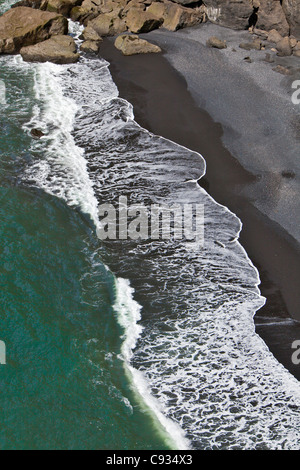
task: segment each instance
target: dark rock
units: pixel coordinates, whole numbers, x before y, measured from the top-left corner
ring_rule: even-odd
[[[47,9],[47,0],[22,0],[12,5],[11,8],[15,8],[23,6],[24,7],[29,7],[34,9],[38,9],[44,11]]]
[[[71,11],[73,7],[79,6],[82,2],[82,0],[47,0],[47,11],[59,13],[63,15],[64,16],[69,17]]]
[[[227,0],[204,0],[204,3],[207,9],[207,13],[208,19],[214,23],[231,28],[236,29],[246,29],[249,25],[249,19],[253,12],[253,5],[251,0],[241,0],[237,1]]]
[[[258,19],[255,27],[268,31],[270,31],[275,28],[283,37],[289,33],[289,26],[281,4],[281,0],[259,0]]]
[[[45,134],[40,130],[35,128],[30,131],[31,136],[35,138],[39,138],[38,139],[44,136]]]

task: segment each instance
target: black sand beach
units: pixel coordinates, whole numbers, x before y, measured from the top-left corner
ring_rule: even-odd
[[[299,172],[300,109],[291,104],[291,82],[299,77],[300,60],[273,57],[274,63],[264,63],[264,51],[238,51],[238,44],[245,38],[249,39],[248,32],[236,32],[211,25],[205,25],[173,33],[160,30],[143,36],[162,47],[164,54],[156,54],[125,57],[115,49],[111,39],[105,40],[101,46],[100,55],[109,61],[112,76],[120,91],[120,96],[132,103],[136,121],[145,128],[202,154],[207,162],[207,173],[200,183],[219,203],[223,204],[239,216],[243,224],[240,240],[260,274],[262,294],[267,298],[267,304],[256,314],[255,321],[257,330],[277,359],[300,380],[300,367],[291,362],[293,340],[300,340],[300,292],[298,287],[300,278]],[[225,37],[231,46],[225,52],[206,48],[205,43],[207,37],[214,34]],[[293,76],[285,77],[271,69],[278,63],[292,67]],[[251,56],[253,63],[244,62],[243,57]],[[236,53],[231,50],[235,45]]]

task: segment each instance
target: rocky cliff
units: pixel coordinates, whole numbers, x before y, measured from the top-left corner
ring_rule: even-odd
[[[275,44],[284,41],[278,50],[283,55],[299,54],[297,39],[300,39],[300,0],[168,0],[22,0],[0,18],[0,53],[14,53],[19,51],[22,46],[31,46],[42,41],[50,39],[52,36],[66,34],[66,16],[82,23],[86,27],[83,36],[85,42],[82,46],[83,51],[97,51],[102,37],[118,35],[125,32],[138,33],[146,33],[154,29],[162,27],[172,31],[209,21],[230,28],[257,32],[266,39],[274,38],[277,33]],[[50,40],[40,51],[48,50],[49,44],[59,44]],[[72,46],[68,54],[72,54]]]

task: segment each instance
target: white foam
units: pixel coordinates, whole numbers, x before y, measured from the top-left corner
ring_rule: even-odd
[[[155,418],[174,441],[173,448],[181,450],[189,449],[189,443],[185,436],[184,432],[176,422],[166,418],[165,414],[168,410],[162,410],[161,404],[152,395],[149,387],[149,383],[143,373],[132,367],[131,362],[133,355],[133,351],[140,336],[143,328],[138,323],[141,318],[141,311],[142,307],[133,299],[134,290],[130,285],[129,281],[119,277],[115,282],[116,294],[116,300],[114,305],[114,309],[117,315],[117,320],[124,331],[123,342],[121,350],[127,370],[130,374],[132,383],[135,389],[140,394],[140,401],[154,413]],[[167,440],[171,440],[167,436],[163,436]]]
[[[116,197],[134,181],[138,180],[140,186],[134,186],[133,197],[142,198],[149,195],[144,190],[151,190],[150,196],[166,203],[173,197],[193,198],[206,204],[206,247],[198,254],[187,245],[142,245],[131,248],[130,254],[140,256],[156,254],[151,260],[156,278],[157,300],[172,299],[172,309],[162,313],[159,321],[146,323],[143,330],[139,324],[141,308],[133,299],[133,292],[127,280],[118,280],[116,287],[117,298],[115,306],[118,320],[124,331],[122,354],[136,390],[179,447],[187,447],[184,432],[197,448],[282,448],[297,449],[300,437],[300,423],[299,416],[300,398],[299,383],[275,359],[255,331],[253,317],[264,301],[258,290],[259,276],[237,238],[242,224],[231,212],[211,199],[195,182],[203,173],[203,157],[143,130],[134,122],[131,104],[118,98],[118,91],[110,76],[106,61],[82,61],[71,66],[32,65],[35,72],[36,105],[32,119],[26,126],[27,132],[35,126],[46,132],[45,137],[33,143],[32,150],[44,155],[43,161],[39,158],[28,168],[27,177],[44,190],[63,198],[71,205],[78,205],[97,223],[97,197],[101,200],[108,193],[110,198]],[[88,173],[86,158],[95,166],[94,172]],[[76,144],[72,135],[73,129],[81,147]],[[20,68],[29,66],[17,60]],[[134,354],[135,369],[130,365]]]
[[[9,10],[11,6],[17,2],[17,0],[3,0],[0,4],[0,14],[2,14]]]
[[[24,175],[24,180],[29,180],[41,189],[66,201],[69,205],[80,207],[83,212],[90,215],[97,228],[98,226],[97,201],[87,169],[87,163],[84,157],[84,150],[76,144],[72,135],[76,115],[79,111],[84,113],[84,103],[81,107],[71,98],[65,96],[63,85],[64,78],[68,72],[68,67],[58,65],[50,63],[29,65],[23,62],[22,57],[14,58],[13,66],[22,71],[30,69],[34,75],[34,81],[35,103],[30,121],[23,126],[28,134],[33,129],[39,129],[45,134],[41,139],[32,142],[31,151],[38,153],[39,157],[27,169]],[[122,347],[122,356],[131,377],[133,386],[142,398],[145,407],[151,409],[155,416],[155,420],[172,436],[171,443],[175,442],[175,448],[188,448],[188,444],[180,427],[164,416],[157,401],[151,395],[146,381],[142,374],[130,366],[132,352],[141,333],[142,329],[138,322],[140,318],[140,306],[132,299],[133,290],[127,280],[119,278],[116,282],[117,286],[117,299],[115,307],[119,323],[125,332]],[[104,79],[102,89],[89,87],[89,94],[94,93],[93,105],[98,106],[110,99],[117,91],[108,74],[109,80],[108,87]],[[80,31],[73,27],[73,32],[78,35]],[[128,408],[131,406],[123,396]],[[164,436],[166,441],[170,441],[169,436]],[[82,64],[78,64],[76,68],[82,68]]]
[[[132,106],[117,97],[116,90],[105,63],[100,62],[101,74],[96,61],[77,64],[68,80],[70,93],[81,107],[78,117],[76,134],[94,168],[91,175],[98,198],[111,201],[132,188],[131,197],[140,202],[146,197],[167,204],[174,199],[204,203],[206,220],[205,248],[198,254],[186,244],[180,244],[175,247],[167,243],[138,244],[130,249],[130,257],[152,262],[151,276],[156,278],[152,287],[150,279],[145,279],[143,295],[152,295],[161,308],[160,316],[145,322],[139,338],[135,328],[124,340],[127,345],[127,368],[131,370],[131,350],[136,341],[138,346],[133,352],[134,364],[132,375],[136,387],[154,411],[157,402],[164,416],[179,424],[196,448],[261,449],[297,448],[300,436],[300,421],[298,411],[300,404],[299,383],[273,356],[255,330],[253,319],[255,313],[265,302],[258,288],[260,275],[237,240],[243,223],[226,208],[215,202],[196,182],[206,168],[201,156],[141,129],[134,121]],[[132,316],[137,322],[140,309],[128,306]],[[119,261],[132,270],[129,255]],[[133,275],[140,279],[141,263]],[[79,96],[77,82],[85,92]],[[165,311],[165,301],[173,307]]]
[[[72,206],[79,206],[85,214],[89,214],[96,225],[98,224],[97,202],[87,170],[87,163],[84,157],[84,150],[76,145],[72,133],[76,114],[78,110],[77,104],[71,99],[65,96],[62,88],[62,84],[64,68],[59,65],[47,63],[33,65],[34,77],[34,87],[36,102],[31,120],[22,127],[29,133],[33,129],[39,129],[45,134],[41,139],[32,141],[31,151],[44,155],[44,159],[38,158],[27,170],[24,177],[34,179],[39,187],[47,192],[63,199]],[[19,58],[19,68],[28,67]]]

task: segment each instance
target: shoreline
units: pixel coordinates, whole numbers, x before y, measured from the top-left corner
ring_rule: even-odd
[[[110,63],[110,71],[122,97],[133,105],[135,119],[141,126],[154,133],[202,154],[207,164],[207,172],[200,182],[201,186],[218,202],[226,206],[240,218],[243,224],[240,241],[254,265],[258,268],[261,280],[260,290],[267,299],[266,305],[255,314],[256,331],[263,339],[275,357],[300,381],[300,366],[293,365],[291,359],[292,351],[291,344],[300,337],[300,328],[298,307],[300,298],[297,289],[300,278],[300,248],[296,240],[282,227],[261,211],[253,202],[245,190],[257,183],[258,177],[238,161],[225,146],[223,142],[223,126],[215,122],[207,111],[201,108],[188,88],[187,80],[170,63],[168,59],[168,49],[162,39],[168,38],[182,41],[182,35],[158,31],[143,36],[163,48],[164,54],[143,55],[124,57],[113,45],[112,39],[105,39],[100,48],[100,55]],[[200,28],[193,28],[184,32],[195,31]]]

